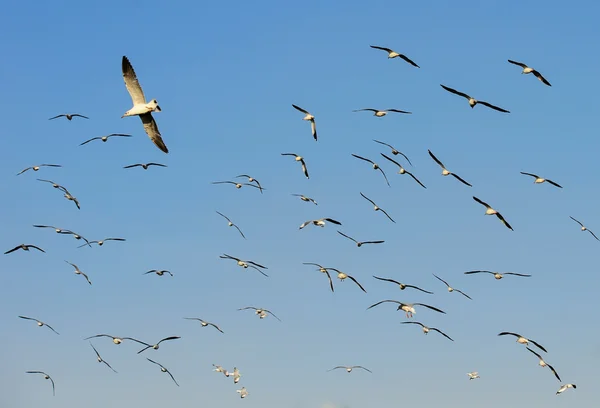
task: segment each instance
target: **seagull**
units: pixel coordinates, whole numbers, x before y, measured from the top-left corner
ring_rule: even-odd
[[[45,225],[33,225],[33,227],[40,228],[49,228],[54,229],[56,233],[60,233],[64,230],[62,229],[57,227]],[[86,245],[88,244],[83,244]]]
[[[479,374],[477,373],[479,372],[470,372],[466,374],[469,376],[469,380],[474,380],[472,379],[480,378]]]
[[[355,154],[352,154],[353,157],[360,159],[364,161],[371,163],[374,170],[378,170],[381,172],[385,179],[388,186],[390,186],[389,182],[386,175],[382,169],[380,168],[378,164],[369,159],[359,156]]]
[[[26,244],[20,244],[14,248],[7,251],[3,254],[8,254],[15,251],[19,249],[21,249],[25,251],[29,251],[30,248],[34,248],[40,251],[45,253],[46,252],[42,249],[34,245]]]
[[[36,171],[40,170],[41,167],[62,167],[62,165],[52,164],[41,164],[39,165],[28,167],[16,174],[19,175],[31,169],[31,170]]]
[[[361,284],[353,277],[337,269],[333,268],[327,268],[336,272],[337,274],[337,278],[341,280],[339,281],[343,281],[347,278],[348,278],[354,282],[363,292],[367,293],[367,292]]]
[[[305,114],[306,115],[303,119],[303,120],[310,121],[311,125],[311,131],[314,139],[317,141],[317,134],[315,121],[315,117],[307,111],[301,108],[296,105],[292,104],[293,107],[297,110]]]
[[[168,373],[177,386],[179,386],[179,385],[174,378],[171,372],[165,367],[159,363],[147,358],[147,360],[159,366],[160,366],[161,371],[164,373],[164,372]]]
[[[95,352],[97,356],[97,360],[99,363],[103,363],[110,368],[113,372],[117,373],[117,371],[112,368],[109,363],[102,359],[99,353],[95,348],[91,342],[90,341],[90,346],[92,347]]]
[[[405,321],[407,322],[400,322],[403,324],[416,324],[421,326],[424,334],[428,334],[430,330],[431,331],[435,331],[441,334],[448,339],[452,341],[454,341],[454,340],[440,330],[436,328],[432,327],[428,327],[419,322]]]
[[[218,330],[219,332],[224,333],[216,324],[209,322],[203,320],[199,318],[183,318],[186,319],[191,320],[195,320],[199,321],[202,327],[212,326]]]
[[[543,178],[531,173],[524,172],[520,172],[521,174],[531,176],[535,178],[534,183],[535,184],[540,184],[546,182],[559,188],[563,188],[562,186],[551,180]]]
[[[338,230],[337,232],[341,235],[351,240],[357,244],[357,247],[361,247],[364,244],[378,244],[386,242],[382,240],[372,241],[364,241],[360,242],[349,236],[343,233]]]
[[[89,240],[89,244],[98,244],[98,246],[103,246],[106,241],[120,241],[122,242],[127,241],[123,238],[105,238],[105,239],[97,241],[98,240],[90,241]],[[87,245],[88,244],[85,244],[78,247],[79,248],[80,248]]]
[[[558,395],[563,392],[570,388],[576,389],[576,385],[571,383],[563,385],[562,385],[558,391],[557,390],[556,395]]]
[[[245,387],[240,388],[242,389],[236,390],[236,392],[240,394],[240,398],[242,398],[242,399],[248,396],[249,393],[248,392]]]
[[[233,380],[234,384],[237,384],[239,382],[241,375],[239,369],[236,367],[234,367],[233,376]]]
[[[75,117],[79,117],[87,119],[89,119],[89,117],[76,113],[69,113],[65,114],[61,114],[48,119],[51,120],[61,117],[65,117],[70,121]]]
[[[224,254],[220,256],[220,258],[225,259],[231,259],[237,261],[238,266],[245,268],[251,267],[251,268],[255,269],[265,276],[267,277],[269,276],[259,269],[260,268],[265,269],[269,269],[268,268],[252,261],[248,260],[242,260],[238,258],[225,254]]]
[[[305,265],[310,265],[317,266],[319,271],[322,273],[326,274],[326,275],[328,278],[330,286],[332,292],[334,292],[334,289],[333,282],[329,273],[328,268],[326,268],[318,264],[314,263],[302,263]]]
[[[438,275],[433,274],[434,278],[435,277],[442,282],[447,286],[448,292],[453,292],[455,291],[463,295],[469,299],[472,300],[472,298],[465,293],[457,289],[453,288],[444,280],[437,276]]]
[[[99,334],[97,335],[92,336],[85,338],[84,339],[84,340],[88,340],[93,338],[104,337],[108,337],[112,339],[113,343],[117,345],[121,344],[124,340],[129,340],[148,346],[148,344],[139,340],[129,337],[118,337],[106,334]]]
[[[52,330],[52,331],[58,335],[59,335],[59,333],[49,325],[37,319],[29,317],[23,316],[18,316],[19,318],[36,321],[37,325],[40,327],[45,326]]]
[[[337,225],[342,225],[340,222],[330,218],[322,218],[320,219],[314,220],[310,220],[305,222],[300,225],[299,229],[302,229],[308,225],[312,224],[316,226],[323,227],[326,225],[326,221]]]
[[[511,275],[523,277],[530,277],[533,275],[508,272],[502,273],[489,271],[485,270],[476,270],[472,271],[464,272],[464,274],[486,273],[493,275],[496,280],[498,280],[502,279],[504,275]]]
[[[46,380],[50,380],[52,384],[53,391],[53,395],[55,395],[55,384],[53,380],[49,375],[44,372],[40,371],[26,371],[26,373],[41,374],[43,375]]]
[[[520,74],[526,74],[533,73],[534,76],[543,83],[548,86],[551,86],[551,84],[536,70],[530,67],[523,63],[515,61],[509,59],[508,62],[512,64],[517,65],[523,68],[523,70]]]
[[[239,183],[232,181],[218,181],[216,182],[212,182],[212,184],[232,184],[238,189],[239,189],[243,186],[250,186],[261,190],[261,194],[263,189],[258,186],[250,183]]]
[[[157,343],[153,345],[148,345],[136,353],[139,354],[146,350],[151,348],[158,351],[160,343],[164,341],[167,341],[174,340],[182,338],[178,336],[171,336],[169,337],[161,339],[158,343]]]
[[[528,347],[526,347],[528,351],[529,351],[538,357],[540,366],[543,367],[547,366],[552,372],[558,380],[560,382],[561,380],[558,374],[552,366],[544,361],[544,359],[536,352]]]
[[[398,155],[399,154],[405,158],[412,167],[412,164],[406,155],[396,149],[391,145],[377,140],[373,139],[374,142],[384,145],[388,147],[392,150],[392,154],[394,155]]]
[[[500,336],[507,335],[511,335],[517,337],[517,343],[522,344],[529,345],[527,344],[532,343],[545,352],[547,352],[547,350],[542,346],[538,343],[530,339],[528,339],[524,337],[519,334],[511,332],[502,332],[497,335]]]
[[[570,216],[571,219],[578,223],[581,227],[581,231],[585,231],[587,230],[592,236],[598,240],[600,240],[595,234],[581,223],[581,222]]]
[[[57,233],[62,234],[66,234],[73,235],[75,239],[79,240],[83,239],[86,243],[85,245],[87,245],[91,247],[90,242],[84,237],[70,230],[65,230],[61,230],[61,231]]]
[[[61,186],[57,187],[64,192],[64,198],[65,198],[70,201],[73,201],[77,207],[79,209],[80,209],[80,205],[78,199],[74,196],[65,188]]]
[[[396,310],[403,310],[406,314],[407,319],[413,316],[416,312],[414,307],[419,305],[441,313],[446,314],[447,313],[442,310],[426,304],[420,303],[416,303],[408,304],[404,303],[394,300],[383,300],[372,305],[367,308],[367,310],[385,302],[391,302],[399,304]]]
[[[142,274],[147,274],[154,273],[159,276],[163,276],[166,273],[172,276],[172,277],[174,276],[171,271],[165,270],[160,270],[152,269],[154,270],[150,270]]]
[[[388,112],[393,112],[407,114],[412,114],[412,112],[405,111],[396,109],[392,109],[380,110],[369,108],[365,108],[363,109],[353,110],[353,112],[367,111],[371,111],[375,113],[374,114],[373,116],[380,117],[386,116]]]
[[[508,222],[504,219],[502,215],[494,209],[488,204],[484,202],[477,198],[477,197],[473,196],[473,199],[477,202],[481,204],[486,207],[486,210],[485,215],[496,215],[497,217],[508,229],[513,230],[513,229]]]
[[[114,133],[104,136],[95,137],[85,141],[79,145],[81,146],[95,140],[102,140],[102,142],[107,142],[108,139],[112,137],[131,137],[133,136],[129,134],[125,134]]]
[[[228,226],[234,226],[238,231],[245,240],[246,238],[243,233],[238,226],[233,223],[228,217],[221,213],[217,211],[216,212],[228,221]]]
[[[318,205],[317,202],[313,199],[309,197],[307,197],[301,194],[292,194],[290,195],[298,197],[303,201],[308,202],[312,202],[313,204]]]
[[[417,64],[404,55],[396,52],[391,49],[388,48],[371,45],[370,47],[376,49],[383,50],[387,52],[388,52],[388,59],[399,57],[415,67],[420,68]]]
[[[414,180],[424,188],[426,188],[423,183],[420,182],[411,172],[407,171],[404,167],[394,160],[382,153],[380,153],[383,157],[397,165],[399,168],[398,174],[407,174],[411,176]]]
[[[267,315],[268,314],[270,314],[278,320],[281,321],[278,317],[268,310],[263,308],[249,307],[246,307],[238,309],[238,311],[244,310],[251,309],[255,310],[255,314],[259,316],[260,319],[264,319]]]
[[[489,103],[483,101],[479,101],[464,93],[458,91],[454,89],[442,85],[440,86],[449,92],[450,92],[463,97],[467,99],[471,108],[474,108],[476,104],[480,104],[501,112],[507,113],[511,113],[509,111],[493,105]]]
[[[295,160],[300,162],[302,166],[302,170],[307,179],[309,179],[309,176],[305,162],[303,157],[298,155],[294,153],[281,153],[282,156],[295,156]]]
[[[55,188],[61,189],[62,191],[66,191],[66,188],[52,181],[43,179],[37,179],[38,181],[50,183]]]
[[[372,371],[362,366],[354,365],[356,366],[337,366],[329,370],[328,371],[328,372],[331,371],[338,369],[345,369],[348,373],[352,372],[353,369],[358,368],[365,370],[371,373],[372,373]]]
[[[264,189],[263,189],[260,183],[257,179],[245,174],[240,175],[236,176],[236,178],[244,177],[248,178],[248,182],[251,183],[256,183],[256,184],[260,190],[261,194]]]
[[[69,264],[75,268],[75,274],[82,275],[86,279],[90,286],[92,284],[90,280],[86,274],[81,271],[80,270],[78,266],[72,263],[65,260],[65,262]]]
[[[404,284],[392,279],[387,278],[383,278],[375,276],[372,276],[376,279],[383,281],[385,281],[397,284],[399,286],[400,290],[404,290],[407,288],[411,288],[424,292],[424,293],[433,294],[433,292],[427,291],[416,286],[412,285]]]
[[[145,96],[136,76],[135,72],[130,62],[126,56],[122,57],[122,71],[125,84],[133,102],[133,107],[124,114],[121,118],[128,116],[134,116],[138,115],[142,121],[145,131],[154,144],[164,153],[168,153],[168,150],[162,139],[160,132],[151,112],[161,112],[161,109],[156,99],[152,99],[150,102],[146,102]]]
[[[375,212],[376,211],[380,211],[386,215],[388,219],[394,223],[396,223],[389,215],[386,211],[376,205],[374,201],[365,196],[361,191],[360,194],[360,195],[372,204],[373,204]]]
[[[472,187],[472,185],[466,181],[456,174],[451,172],[447,170],[441,161],[437,159],[435,155],[429,150],[428,151],[429,154],[435,162],[442,168],[442,175],[445,176],[451,175],[464,184],[470,187]]]
[[[141,167],[145,170],[146,170],[151,166],[167,167],[166,165],[152,162],[144,164],[139,163],[126,166],[122,167],[125,169],[136,167]]]
[[[230,373],[225,369],[222,366],[213,364],[214,367],[216,367],[212,370],[214,371],[223,373],[226,377],[229,377]]]

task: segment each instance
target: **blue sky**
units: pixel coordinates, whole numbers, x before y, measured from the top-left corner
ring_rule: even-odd
[[[155,408],[176,400],[180,405],[243,404],[250,407],[337,408],[420,402],[448,406],[592,406],[600,356],[595,312],[598,242],[568,218],[573,215],[599,234],[596,115],[595,87],[599,57],[592,51],[599,34],[597,3],[575,1],[563,6],[534,1],[512,5],[497,1],[473,4],[383,2],[304,2],[293,6],[274,1],[198,4],[149,1],[142,6],[112,1],[86,4],[66,2],[35,5],[7,4],[0,18],[5,40],[1,67],[4,148],[0,152],[0,192],[4,198],[2,252],[21,243],[40,245],[47,253],[19,251],[2,257],[0,378],[4,386],[0,406],[100,407],[117,402]],[[129,57],[148,99],[157,98],[163,111],[154,115],[170,153],[166,156],[149,141],[138,118],[119,118],[132,105],[119,68],[123,54]],[[389,303],[366,311],[367,306],[384,299],[427,303],[447,311],[445,315],[418,308],[414,319],[445,331],[454,343],[432,332],[426,337]],[[119,374],[98,363],[85,337],[101,333],[133,337],[152,343],[173,334],[183,338],[137,356],[136,344],[113,345],[109,338],[94,339],[93,344]],[[561,383],[513,338],[496,336],[501,331],[515,331],[538,341],[548,349],[547,359],[566,383],[577,383],[578,389],[554,396]],[[414,167],[406,166],[428,187],[424,190],[379,155],[390,151],[371,140],[387,141],[410,157]],[[115,235],[128,240],[84,249],[70,236],[31,227],[35,224],[56,225],[95,240]],[[326,277],[301,262],[315,262],[343,270],[362,283],[366,294],[348,279],[329,290]],[[441,83],[512,111],[507,115],[480,106],[470,109],[466,101],[441,89]],[[209,184],[244,173],[255,176],[267,190]],[[266,265],[269,278],[219,258],[223,252]],[[539,70],[553,85],[548,88],[505,60],[523,61]],[[442,177],[427,149],[474,186],[470,188],[449,177]],[[471,199],[475,195],[499,210],[515,229],[512,233]],[[51,179],[67,187],[81,202],[81,211],[54,189],[35,178]],[[463,275],[474,268],[533,274],[530,278]],[[293,103],[314,113],[320,138],[315,142]],[[436,292],[429,295],[377,281],[371,275],[394,278]],[[343,225],[297,230],[302,221],[324,217],[338,219]],[[369,108],[410,110],[412,115],[390,114],[382,119],[353,109]],[[416,61],[419,70],[368,45],[390,47]],[[386,243],[358,248],[336,233],[336,228],[360,240],[383,239]],[[352,158],[353,153],[376,160],[388,175],[391,187],[368,164]],[[242,372],[239,385],[212,370],[212,363]],[[87,139],[111,133],[131,133],[134,137],[78,145]],[[537,173],[565,186],[536,185],[519,171]],[[225,335],[182,318],[196,316],[220,324]],[[282,319],[259,319],[243,306],[265,307]],[[24,374],[28,370],[46,371],[56,381],[56,397],[43,378]],[[283,151],[304,155],[311,178],[305,179],[298,164]],[[337,365],[364,365],[374,373],[361,372],[325,371]],[[448,291],[432,272],[472,296],[472,301]],[[41,163],[58,163],[64,166],[16,175],[23,168]],[[371,197],[398,222],[392,224],[359,195]],[[243,240],[215,211],[223,212],[239,225],[249,239]],[[61,336],[16,316],[34,316],[52,325]],[[182,387],[178,387],[144,356],[166,365]],[[155,161],[169,167],[122,169],[126,164]],[[48,117],[75,111],[91,118],[70,121]],[[94,283],[90,287],[64,260],[78,264]],[[142,275],[150,269],[169,269],[175,276]],[[319,206],[300,201],[292,192],[314,197]],[[234,390],[244,385],[251,395],[242,401]],[[479,371],[481,379],[468,381],[468,371]]]

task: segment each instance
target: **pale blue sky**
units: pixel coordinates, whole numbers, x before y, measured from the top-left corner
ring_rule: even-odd
[[[146,2],[138,4],[111,1],[5,5],[0,20],[4,37],[1,77],[4,146],[0,151],[0,193],[4,198],[2,252],[21,243],[40,245],[47,254],[20,251],[1,257],[1,407],[102,407],[116,403],[156,408],[175,402],[180,406],[244,404],[248,407],[334,408],[419,403],[447,406],[593,406],[600,362],[595,288],[600,282],[596,272],[599,242],[568,218],[573,215],[599,234],[597,154],[600,144],[597,134],[598,4],[589,1],[555,2],[486,2],[457,5],[453,2],[335,2]],[[163,111],[154,115],[170,153],[166,156],[149,141],[138,118],[119,118],[132,105],[121,75],[121,56],[129,57],[148,99],[157,98]],[[367,311],[369,305],[383,299],[427,303],[447,311],[446,315],[419,308],[414,319],[442,330],[455,339],[453,343],[433,332],[426,337],[389,303]],[[98,363],[85,337],[100,333],[134,337],[152,343],[174,334],[183,338],[137,356],[137,344],[113,345],[109,339],[96,339],[93,344],[119,374]],[[516,331],[546,346],[548,359],[565,382],[577,383],[578,389],[554,396],[561,383],[512,337],[497,337],[499,331]],[[406,166],[428,187],[424,190],[379,155],[390,151],[371,139],[385,140],[409,156],[415,167]],[[73,237],[31,227],[33,223],[55,225],[97,240],[114,235],[128,240],[80,249]],[[367,295],[348,279],[329,290],[326,278],[303,261],[339,268],[358,279]],[[441,89],[441,83],[512,111],[507,115],[480,106],[470,109],[466,101]],[[266,189],[262,195],[255,189],[210,184],[243,173],[254,175]],[[266,265],[269,278],[218,258],[223,252]],[[539,70],[553,85],[548,88],[505,60],[520,60]],[[498,209],[515,229],[512,233],[471,199],[475,195]],[[426,149],[473,185],[473,189],[442,175]],[[81,211],[50,186],[34,179],[47,178],[65,186],[81,201]],[[533,274],[530,278],[463,275],[472,268]],[[409,110],[413,115],[390,114],[382,119],[351,110],[370,107]],[[296,104],[315,114],[320,141],[312,140],[309,125],[290,104]],[[389,277],[436,292],[429,295],[377,281],[371,275]],[[212,363],[241,369],[240,384],[212,371]],[[297,228],[303,221],[324,217],[338,219],[343,226]],[[349,154],[373,158],[387,172],[391,189],[379,174]],[[416,61],[419,70],[368,45],[390,47]],[[358,248],[336,233],[336,228],[360,240],[383,239],[386,243]],[[311,177],[308,181],[292,158],[279,156],[285,151],[304,155]],[[519,171],[537,173],[565,186],[536,185]],[[266,307],[282,319],[259,319],[243,306]],[[134,137],[84,144],[80,142],[109,133],[131,133]],[[41,163],[62,163],[63,167],[16,175],[22,168]],[[43,378],[25,374],[28,369],[46,371],[56,381],[56,397]],[[225,334],[182,318],[195,316],[220,324]],[[472,296],[472,301],[448,291],[432,272]],[[392,224],[359,195],[371,197],[398,222]],[[336,365],[363,365],[374,372],[327,371]],[[61,336],[16,316],[34,316],[52,325]],[[180,383],[179,388],[144,356],[166,365]],[[154,161],[169,167],[122,169],[126,164]],[[89,287],[64,260],[78,264],[94,283]],[[70,121],[48,117],[75,111],[91,118]],[[246,241],[214,211],[228,215],[247,235]],[[169,269],[176,276],[141,275],[149,269]],[[312,196],[320,205],[301,202],[292,192]],[[244,385],[250,394],[243,402],[234,390]],[[468,381],[467,371],[479,371],[481,379]]]

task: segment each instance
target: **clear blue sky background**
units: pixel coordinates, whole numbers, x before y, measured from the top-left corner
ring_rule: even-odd
[[[1,14],[3,62],[0,66],[3,147],[0,158],[3,231],[0,241],[4,251],[22,243],[40,245],[47,254],[20,251],[1,257],[0,407],[102,407],[117,404],[153,407],[244,404],[249,407],[333,408],[420,403],[447,406],[594,406],[598,382],[597,266],[600,243],[568,218],[573,215],[600,234],[597,115],[599,6],[591,1],[552,2],[397,2],[235,2],[65,2],[40,4],[6,3]],[[165,156],[148,139],[138,118],[119,118],[132,105],[121,75],[121,56],[130,58],[148,99],[157,98],[163,111],[154,115],[170,152]],[[369,305],[383,299],[428,303],[446,310],[446,315],[419,308],[414,319],[447,332],[456,342],[400,322],[406,317],[389,304],[366,311]],[[98,363],[85,337],[101,333],[130,336],[152,343],[172,334],[183,338],[137,356],[136,344],[113,345],[109,338],[95,339],[94,345],[119,374]],[[554,396],[561,383],[513,338],[496,336],[507,329],[540,341],[564,383],[575,382],[579,388]],[[428,187],[424,190],[379,155],[390,151],[371,140],[387,141],[409,156],[414,174]],[[128,241],[78,249],[73,237],[31,227],[36,223],[71,229],[92,240],[118,235]],[[336,233],[336,226],[297,228],[305,220],[330,216],[344,223],[340,230],[361,240],[384,239],[384,244],[358,248]],[[367,295],[348,279],[330,291],[325,277],[301,262],[315,262],[342,269],[363,283]],[[442,90],[441,83],[512,111],[506,115],[480,106],[470,109],[466,101]],[[210,184],[242,173],[254,175],[267,189],[262,195],[255,189]],[[267,265],[269,278],[218,258],[223,252]],[[512,233],[471,199],[474,194],[498,209],[515,228]],[[505,60],[520,60],[540,70],[553,86],[548,88]],[[57,191],[35,178],[49,178],[67,187],[82,202],[80,211]],[[472,268],[530,273],[532,278],[463,275]],[[378,118],[351,110],[368,107],[404,109],[414,113]],[[316,143],[292,102],[315,114],[320,138]],[[377,281],[371,275],[394,278],[436,292],[429,295]],[[427,148],[474,187],[441,175]],[[367,164],[351,157],[351,152],[377,160],[390,178],[391,187]],[[420,70],[368,46],[388,46],[415,60]],[[212,363],[242,370],[240,384],[212,371]],[[78,145],[86,139],[114,132],[132,133],[134,137]],[[305,179],[293,158],[279,156],[283,151],[304,155],[312,178]],[[565,186],[536,185],[519,171],[538,173]],[[43,378],[25,374],[26,369],[47,371],[56,381],[56,397]],[[266,307],[282,319],[259,319],[243,306]],[[219,324],[226,334],[183,319],[194,315]],[[40,163],[59,163],[62,167],[14,175],[23,168]],[[359,195],[360,191],[373,199],[398,222],[394,225]],[[472,301],[448,291],[432,272],[472,296]],[[374,371],[327,372],[332,366],[358,364]],[[145,355],[168,367],[182,387],[176,387]],[[34,316],[52,325],[61,336],[16,316]],[[91,118],[49,121],[49,116],[76,111]],[[169,168],[122,169],[127,164],[154,161]],[[214,211],[224,212],[243,229],[246,241]],[[63,261],[76,262],[94,283],[91,287]],[[171,270],[175,276],[141,275],[154,268]],[[290,194],[301,193],[317,199],[317,207]],[[251,394],[243,402],[234,390],[244,385]],[[479,371],[482,379],[469,381],[466,372]]]

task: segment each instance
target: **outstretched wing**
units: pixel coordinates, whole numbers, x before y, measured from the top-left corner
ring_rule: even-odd
[[[146,103],[145,97],[142,89],[139,83],[135,72],[130,62],[126,56],[123,56],[122,61],[122,71],[125,84],[128,91],[132,99],[134,105]]]
[[[163,141],[157,125],[151,113],[149,112],[142,115],[139,115],[144,127],[144,129],[147,134],[152,141],[159,149],[165,153],[168,153],[168,150],[166,146]]]

